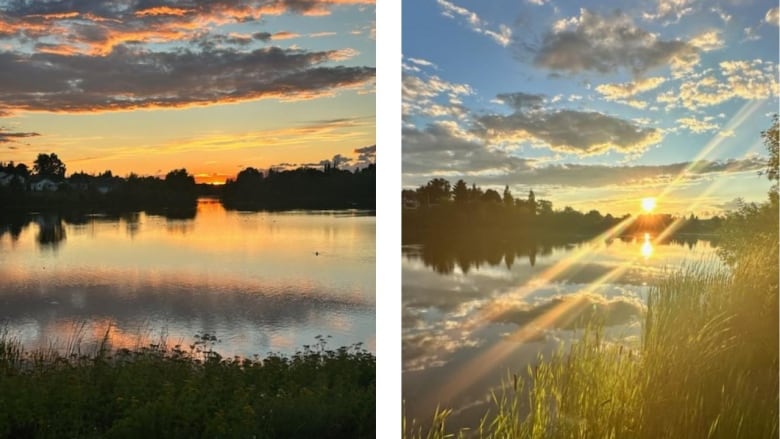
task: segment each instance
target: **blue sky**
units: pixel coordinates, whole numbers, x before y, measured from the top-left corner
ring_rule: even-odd
[[[733,207],[735,198],[761,202],[770,184],[757,173],[766,154],[759,133],[768,127],[778,107],[778,7],[776,2],[741,0],[713,2],[678,0],[568,2],[549,0],[478,1],[474,0],[428,0],[403,2],[403,186],[412,188],[437,176],[490,187],[509,186],[517,196],[533,189],[560,209],[567,205],[583,210],[595,209],[616,214],[636,212],[642,197],[658,196],[660,212],[708,216]]]

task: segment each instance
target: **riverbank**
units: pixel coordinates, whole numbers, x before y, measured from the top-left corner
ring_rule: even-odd
[[[78,343],[71,344],[64,350],[51,349],[25,352],[19,342],[7,333],[0,335],[0,438],[104,438],[169,437],[344,438],[373,436],[375,431],[375,356],[358,346],[329,349],[321,337],[317,343],[289,356],[272,354],[264,358],[224,358],[213,349],[214,337],[207,334],[200,336],[189,346],[169,346],[164,342],[128,349],[111,349],[105,340],[85,354]]]

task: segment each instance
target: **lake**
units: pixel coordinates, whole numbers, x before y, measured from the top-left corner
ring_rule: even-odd
[[[558,242],[554,244],[526,243],[477,245],[473,239],[461,246],[456,239],[432,245],[403,245],[402,273],[403,303],[403,392],[407,419],[428,425],[437,406],[454,410],[447,423],[451,431],[467,426],[475,427],[489,407],[491,390],[498,390],[510,371],[522,373],[542,355],[548,356],[580,337],[587,320],[597,318],[604,322],[606,335],[610,340],[636,346],[640,336],[640,320],[645,308],[647,292],[653,281],[682,265],[700,262],[718,264],[712,243],[694,237],[658,243],[648,234],[607,241]]]
[[[175,217],[137,213],[114,215],[82,215],[36,214],[21,215],[0,224],[0,325],[29,349],[54,343],[59,347],[80,338],[85,346],[94,345],[110,328],[110,343],[116,347],[131,347],[155,342],[165,335],[169,344],[191,344],[196,334],[212,334],[220,340],[213,348],[223,355],[261,356],[271,352],[292,353],[314,343],[316,335],[329,336],[328,346],[332,348],[358,343],[375,353],[375,216],[359,211],[227,212],[217,200],[201,198],[195,214]]]

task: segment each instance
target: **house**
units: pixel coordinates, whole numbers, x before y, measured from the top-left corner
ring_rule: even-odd
[[[25,181],[25,177],[0,171],[0,187],[9,187],[15,180],[19,182],[21,187],[24,187]]]
[[[35,192],[54,191],[58,191],[58,183],[46,178],[38,181],[31,184],[31,190]]]
[[[408,196],[404,195],[402,200],[403,204],[403,208],[408,209],[415,209],[419,208],[420,204],[416,196]]]

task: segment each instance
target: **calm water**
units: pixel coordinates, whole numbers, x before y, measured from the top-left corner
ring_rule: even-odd
[[[52,341],[67,342],[76,331],[89,343],[111,327],[111,342],[116,346],[131,346],[157,340],[163,332],[171,343],[191,342],[195,334],[215,334],[221,341],[214,348],[224,355],[265,355],[268,351],[290,353],[314,342],[317,335],[331,335],[330,347],[360,343],[375,352],[375,217],[349,211],[317,212],[256,213],[225,211],[217,200],[200,199],[195,218],[175,219],[138,213],[118,217],[94,216],[65,220],[56,215],[29,215],[21,223],[0,225],[0,324],[30,347],[45,346]]]
[[[521,372],[535,362],[539,354],[548,355],[582,335],[583,317],[599,316],[605,322],[608,337],[629,344],[639,342],[640,319],[645,307],[648,283],[683,264],[703,260],[718,264],[710,242],[692,239],[685,243],[653,244],[651,236],[605,242],[542,246],[520,245],[508,250],[491,248],[465,249],[453,244],[444,249],[421,246],[404,246],[403,251],[403,392],[408,418],[428,423],[438,405],[455,410],[447,425],[454,428],[466,426],[476,427],[488,408],[490,390],[499,388],[508,371]]]

